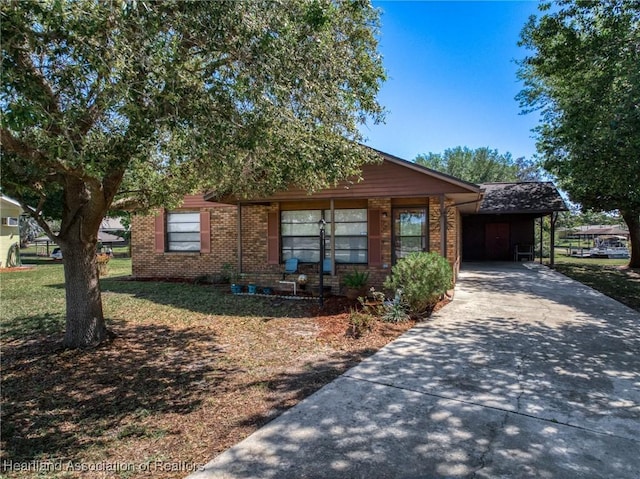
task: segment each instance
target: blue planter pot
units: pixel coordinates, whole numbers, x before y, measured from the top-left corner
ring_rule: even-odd
[[[237,284],[232,284],[231,287],[231,292],[234,294],[240,294],[242,291],[242,286]]]
[[[265,295],[269,295],[273,294],[273,289],[269,287],[265,287],[264,289],[263,287],[263,292]]]
[[[251,294],[256,294],[257,292],[257,286],[253,284],[249,284],[248,287],[248,293]]]

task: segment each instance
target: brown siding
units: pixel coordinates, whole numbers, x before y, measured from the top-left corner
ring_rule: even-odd
[[[223,204],[204,200],[204,194],[198,194],[196,195],[186,195],[180,208],[188,209],[192,209],[209,208],[221,206],[224,207],[228,207],[228,204]]]
[[[363,182],[341,182],[335,187],[322,190],[312,194],[315,200],[336,198],[363,198],[390,197],[403,198],[415,196],[461,193],[469,193],[470,190],[418,171],[399,165],[385,161],[384,163],[375,165],[365,165],[362,170]],[[298,200],[308,195],[302,190],[292,189],[274,195],[268,200]]]

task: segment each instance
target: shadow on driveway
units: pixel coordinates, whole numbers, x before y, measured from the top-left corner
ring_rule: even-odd
[[[422,323],[241,443],[216,458],[192,478],[280,478],[321,477],[325,478],[500,477],[597,477],[640,478],[640,313],[544,267],[516,264],[466,265],[457,284],[455,300],[426,323]]]

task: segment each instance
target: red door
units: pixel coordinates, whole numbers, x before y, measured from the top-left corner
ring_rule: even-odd
[[[487,223],[485,229],[485,236],[486,258],[489,260],[510,260],[510,255],[509,247],[510,241],[510,228],[509,223]]]

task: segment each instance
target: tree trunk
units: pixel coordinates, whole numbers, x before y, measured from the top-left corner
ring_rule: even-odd
[[[630,250],[630,257],[629,268],[640,268],[640,210],[636,209],[630,210],[621,210],[621,214],[629,229],[631,247]]]
[[[66,298],[66,328],[63,346],[71,348],[81,348],[94,346],[106,339],[108,335],[103,314],[99,281],[96,260],[96,243],[67,243],[61,245],[64,263]]]

